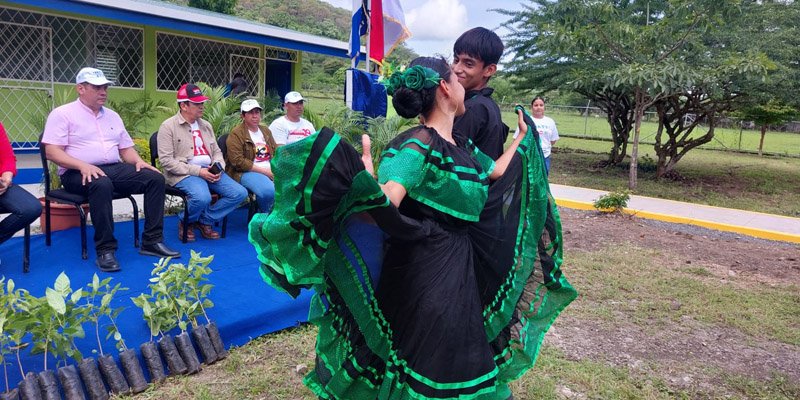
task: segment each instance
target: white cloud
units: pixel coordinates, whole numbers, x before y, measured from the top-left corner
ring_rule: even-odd
[[[428,40],[443,40],[454,41],[466,28],[468,19],[466,6],[460,0],[430,0],[415,8],[405,11],[405,16],[407,25],[412,34],[414,39],[423,41]]]

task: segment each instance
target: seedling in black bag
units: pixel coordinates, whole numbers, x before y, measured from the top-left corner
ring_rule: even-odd
[[[63,271],[57,278],[52,288],[46,288],[44,296],[40,298],[29,296],[28,301],[29,306],[27,313],[32,320],[40,322],[28,326],[33,345],[31,349],[32,354],[43,354],[44,370],[40,375],[47,374],[48,366],[48,355],[52,355],[63,362],[64,366],[59,368],[58,375],[65,393],[73,393],[77,396],[84,395],[80,379],[74,371],[75,366],[67,366],[68,357],[75,360],[82,371],[83,380],[92,399],[108,397],[104,385],[93,359],[84,360],[82,355],[77,349],[74,342],[76,338],[84,338],[85,334],[82,325],[86,318],[86,308],[79,304],[84,294],[82,289],[73,290],[70,285],[70,280]],[[51,394],[46,394],[49,399]]]
[[[20,350],[28,346],[27,342],[23,342],[23,337],[27,334],[29,325],[33,322],[24,311],[28,309],[28,304],[27,300],[30,296],[25,289],[16,289],[14,281],[10,279],[0,278],[0,361],[3,365],[5,389],[3,396],[10,398],[18,398],[18,390],[10,388],[7,368],[6,357],[16,353],[17,362],[21,376],[26,376],[19,355]]]

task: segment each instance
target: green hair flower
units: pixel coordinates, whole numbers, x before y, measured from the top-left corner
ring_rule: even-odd
[[[402,72],[396,72],[390,76],[388,83],[386,86],[388,95],[393,95],[396,90],[402,87],[417,91],[424,89],[429,89],[438,85],[442,78],[437,72],[430,68],[419,65],[415,65]]]

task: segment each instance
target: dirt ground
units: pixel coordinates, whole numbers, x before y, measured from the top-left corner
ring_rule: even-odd
[[[691,393],[719,393],[718,383],[703,374],[709,370],[747,377],[760,381],[774,378],[776,373],[785,377],[790,382],[800,382],[800,347],[766,339],[754,338],[732,328],[711,328],[688,317],[654,333],[630,323],[598,324],[576,318],[565,311],[546,340],[560,349],[572,360],[591,359],[630,369],[634,375],[638,370],[650,376],[658,375],[670,386]],[[669,265],[688,264],[700,265],[720,280],[736,277],[736,284],[750,286],[787,286],[800,284],[800,245],[759,239],[687,225],[673,224],[622,215],[602,215],[598,213],[561,208],[565,247],[571,251],[592,251],[606,247],[611,243],[630,244],[640,248],[659,250]]]

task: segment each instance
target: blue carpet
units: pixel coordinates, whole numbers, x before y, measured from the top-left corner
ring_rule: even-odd
[[[227,237],[219,240],[205,240],[198,233],[196,242],[184,244],[177,239],[177,216],[166,217],[164,232],[167,244],[183,254],[177,262],[188,262],[190,249],[215,258],[209,266],[214,270],[208,278],[214,286],[209,295],[215,306],[207,311],[218,326],[226,346],[238,346],[262,335],[296,325],[307,320],[307,316],[311,292],[305,290],[296,300],[268,286],[260,277],[254,249],[247,240],[247,209],[238,209],[229,217]],[[123,271],[115,273],[102,273],[96,268],[93,241],[93,227],[87,229],[89,260],[80,259],[80,228],[74,228],[53,233],[53,244],[46,247],[44,235],[33,235],[31,239],[31,264],[29,273],[22,274],[22,237],[13,238],[0,246],[0,274],[15,281],[17,287],[26,289],[34,295],[42,297],[47,286],[51,287],[60,272],[64,271],[70,279],[73,290],[87,285],[96,271],[100,278],[112,277],[111,285],[117,282],[130,289],[117,296],[112,303],[112,307],[126,307],[117,320],[127,345],[138,350],[138,345],[150,339],[149,330],[143,319],[141,310],[132,303],[130,298],[148,290],[150,271],[159,258],[139,255],[137,249],[133,247],[133,222],[115,223],[115,235],[119,243],[117,255]],[[93,356],[92,351],[97,347],[93,327],[84,325],[87,337],[76,342],[84,357]],[[25,352],[22,359],[25,372],[43,370],[43,355],[31,355]],[[21,378],[14,358],[8,360],[9,380],[13,388]],[[113,341],[103,341],[103,350],[109,354],[116,354]],[[105,327],[101,326],[101,340],[105,338]],[[52,359],[48,361],[48,369],[55,365]]]

